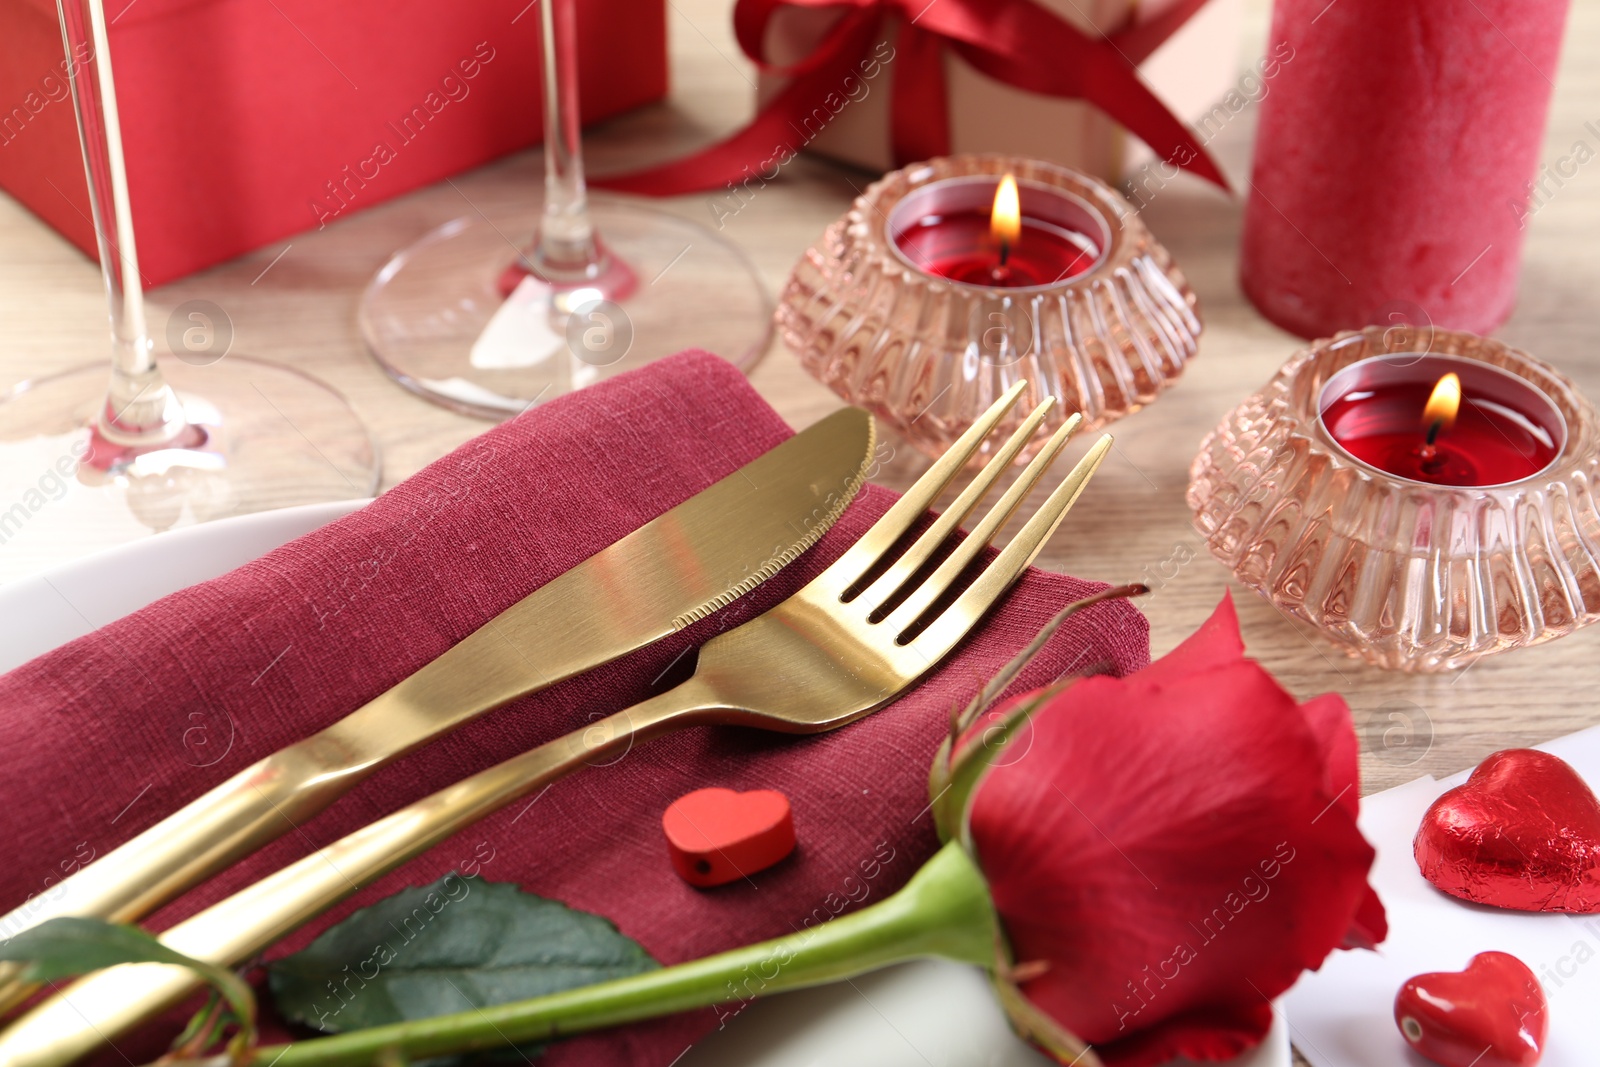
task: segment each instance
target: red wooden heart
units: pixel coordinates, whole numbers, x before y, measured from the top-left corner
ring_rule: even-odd
[[[1476,954],[1464,971],[1421,974],[1406,981],[1396,996],[1394,1014],[1405,1040],[1421,1055],[1446,1067],[1530,1067],[1539,1061],[1549,1025],[1545,996],[1533,972],[1516,957],[1495,951]]]
[[[767,789],[740,793],[727,788],[704,788],[682,796],[668,807],[662,819],[674,869],[690,884],[700,887],[710,887],[734,881],[776,864],[792,851],[796,842],[789,800],[781,793]]]
[[[1443,891],[1474,902],[1518,910],[1590,913],[1600,911],[1600,802],[1578,774],[1560,758],[1537,750],[1513,749],[1492,754],[1476,768],[1466,783],[1441,795],[1426,812],[1414,841],[1414,856],[1424,877]]]

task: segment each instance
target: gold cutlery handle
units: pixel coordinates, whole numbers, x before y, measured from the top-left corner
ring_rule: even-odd
[[[94,917],[116,922],[132,922],[315,816],[375,771],[448,729],[541,684],[518,672],[497,671],[479,662],[486,655],[482,645],[462,645],[328,727],[257,762],[60,883],[43,908],[33,901],[0,920],[9,935],[59,916]],[[16,1007],[37,987],[18,980],[20,965],[0,963],[0,1014]]]
[[[58,884],[51,901],[29,903],[0,920],[0,928],[12,934],[59,916],[94,917],[116,922],[131,922],[311,818],[385,764],[429,739],[415,721],[424,718],[413,709],[412,691],[430,675],[432,665],[328,727],[253,764]],[[468,715],[494,704],[462,698]],[[7,1007],[6,991],[0,991],[0,1011]]]
[[[41,907],[34,901],[0,921],[12,934],[59,916],[95,917],[117,922],[133,921],[285,833],[325,808],[378,765],[351,764],[341,757],[348,755],[321,733],[259,761],[60,883],[54,896]],[[35,986],[18,981],[19,964],[0,964],[0,1012],[26,999]]]
[[[27,908],[28,926],[62,915],[89,916],[122,923],[143,915],[175,893],[275,838],[326,806],[327,799],[345,791],[349,783],[336,776],[308,781],[294,746],[259,761],[59,884],[59,895],[40,908]]]
[[[672,690],[600,720],[465,779],[342,838],[164,932],[160,940],[181,953],[225,967],[251,959],[310,919],[465,827],[589,761],[627,750],[634,743],[654,737],[706,710],[721,707],[705,681],[693,678]],[[182,1000],[198,986],[199,978],[186,968],[155,964],[127,964],[91,974],[32,1010],[0,1034],[0,1067],[60,1067]]]

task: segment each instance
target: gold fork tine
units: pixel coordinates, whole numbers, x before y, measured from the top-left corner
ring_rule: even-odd
[[[962,470],[984,441],[1021,396],[1028,383],[1019,380],[1000,397],[910,488],[879,520],[823,574],[844,589],[857,580],[897,542],[933,504],[952,479]]]
[[[1008,469],[1017,455],[1034,433],[1056,401],[1054,397],[1048,397],[1038,405],[950,506],[901,556],[860,595],[863,605],[880,605],[886,602],[935,552],[983,499],[1003,471]]]
[[[1041,450],[973,530],[940,565],[886,620],[895,633],[901,633],[941,597],[1003,527],[1057,457],[1068,439],[1082,423],[1082,416],[1075,412],[1050,438]]]
[[[942,655],[956,644],[973,627],[973,620],[982,615],[1004,594],[1036,557],[1045,543],[1060,525],[1111,448],[1114,439],[1104,434],[1091,448],[1011,541],[967,589],[909,644],[931,657]]]

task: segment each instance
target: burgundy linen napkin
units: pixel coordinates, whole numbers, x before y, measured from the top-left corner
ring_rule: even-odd
[[[261,757],[326,725],[417,669],[528,592],[783,440],[791,431],[725,361],[692,351],[545,405],[482,434],[358,511],[226,575],[179,592],[0,677],[0,850],[0,911],[15,908],[91,856],[101,855]],[[394,872],[272,951],[291,952],[354,909],[476,861],[484,879],[509,882],[608,917],[667,964],[785,933],[802,921],[876,901],[900,886],[936,846],[925,798],[926,771],[954,706],[964,704],[1060,607],[1100,586],[1035,570],[941,668],[889,708],[841,730],[805,739],[731,728],[698,727],[637,747],[610,765],[584,770],[482,822]],[[759,589],[680,634],[495,712],[381,771],[320,816],[159,912],[150,925],[162,928],[362,825],[476,771],[658,691],[691,661],[684,653],[790,595],[858,538],[894,498],[870,486],[818,545]],[[707,786],[780,789],[791,798],[800,846],[790,858],[749,880],[706,891],[690,888],[671,871],[659,818],[680,794]],[[1128,603],[1106,602],[1065,626],[1018,683],[1030,687],[1092,663],[1128,672],[1148,662],[1146,621]],[[540,1063],[665,1067],[718,1022],[710,1009],[553,1045]],[[122,1041],[101,1063],[149,1062],[174,1032],[160,1025]],[[1072,522],[1094,510],[1092,488]]]

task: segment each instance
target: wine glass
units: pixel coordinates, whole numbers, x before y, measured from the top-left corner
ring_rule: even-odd
[[[370,352],[391,376],[414,393],[459,412],[497,419],[687,347],[705,348],[748,370],[765,351],[772,331],[772,300],[745,254],[706,227],[626,199],[588,195],[582,162],[576,74],[576,16],[574,0],[544,0],[539,4],[543,62],[545,141],[545,195],[541,211],[535,203],[501,218],[480,212],[448,222],[394,255],[370,283],[361,301],[359,321]]]
[[[105,15],[102,0],[57,0],[70,86],[85,163],[91,212],[110,309],[111,368],[100,362],[19,383],[0,393],[0,541],[11,562],[23,557],[48,558],[68,524],[89,542],[105,544],[208,519],[290,505],[370,496],[378,486],[378,449],[361,422],[340,395],[316,379],[292,368],[230,353],[231,325],[218,307],[197,301],[183,307],[164,333],[175,358],[157,361],[139,271]]]

